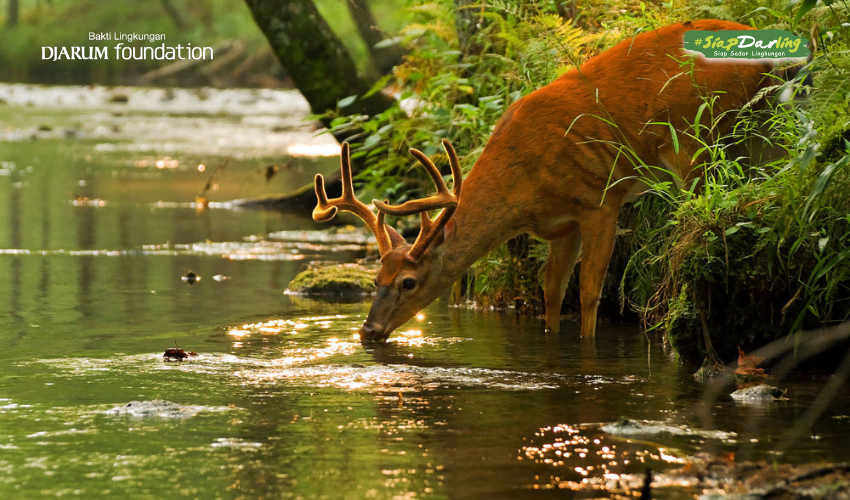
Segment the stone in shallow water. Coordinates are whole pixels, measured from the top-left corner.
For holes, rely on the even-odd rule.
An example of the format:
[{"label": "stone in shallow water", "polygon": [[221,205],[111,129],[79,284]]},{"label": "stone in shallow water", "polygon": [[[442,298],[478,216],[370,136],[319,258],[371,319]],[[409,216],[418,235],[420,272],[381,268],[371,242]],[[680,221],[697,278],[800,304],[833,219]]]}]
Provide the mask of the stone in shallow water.
[{"label": "stone in shallow water", "polygon": [[674,425],[656,421],[642,420],[635,420],[622,418],[616,422],[602,425],[601,430],[607,433],[620,436],[651,435],[666,434],[680,436],[697,436],[714,439],[720,439],[725,440],[735,438],[736,434],[733,432],[728,432],[717,430],[705,430],[695,429],[682,425]]},{"label": "stone in shallow water", "polygon": [[138,417],[173,418],[189,418],[194,416],[201,411],[209,409],[203,406],[182,405],[162,400],[152,400],[150,401],[132,401],[124,405],[113,408],[104,412],[108,415]]},{"label": "stone in shallow water", "polygon": [[374,278],[375,274],[374,270],[359,264],[343,264],[339,265],[312,265],[305,271],[298,274],[289,285],[285,294],[330,296],[337,295],[368,295],[374,293],[375,289]]},{"label": "stone in shallow water", "polygon": [[740,402],[766,402],[780,400],[787,400],[786,393],[782,390],[775,387],[764,384],[753,386],[737,390],[730,395],[733,399]]}]

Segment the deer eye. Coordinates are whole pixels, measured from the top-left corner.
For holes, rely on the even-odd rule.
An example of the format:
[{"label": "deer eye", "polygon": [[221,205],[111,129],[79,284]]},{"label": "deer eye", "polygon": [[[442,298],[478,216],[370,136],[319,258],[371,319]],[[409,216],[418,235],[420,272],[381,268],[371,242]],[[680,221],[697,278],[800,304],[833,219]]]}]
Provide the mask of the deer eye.
[{"label": "deer eye", "polygon": [[407,278],[402,281],[402,290],[407,291],[411,290],[416,287],[416,280],[412,278]]}]

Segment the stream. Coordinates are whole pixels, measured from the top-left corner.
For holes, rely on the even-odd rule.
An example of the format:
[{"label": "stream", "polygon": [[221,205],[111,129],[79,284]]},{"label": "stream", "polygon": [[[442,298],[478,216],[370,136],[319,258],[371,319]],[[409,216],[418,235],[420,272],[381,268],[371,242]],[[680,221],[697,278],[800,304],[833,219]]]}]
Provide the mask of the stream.
[{"label": "stream", "polygon": [[[352,261],[365,255],[364,245],[336,239],[311,220],[276,213],[239,209],[229,201],[285,192],[338,168],[338,144],[304,120],[310,109],[296,92],[267,90],[200,90],[0,85],[0,398],[0,498],[371,498],[379,499],[582,498],[609,496],[653,469],[657,498],[693,498],[708,490],[666,475],[702,453],[735,454],[736,459],[793,464],[850,461],[850,395],[841,394],[800,438],[788,442],[789,430],[817,397],[826,379],[812,374],[780,382],[788,400],[745,404],[723,395],[703,403],[706,387],[675,362],[657,334],[644,334],[636,324],[602,323],[595,339],[580,339],[577,324],[566,323],[561,335],[544,336],[542,321],[505,312],[469,310],[435,302],[381,346],[363,347],[355,336],[368,311],[369,302],[340,303],[283,294],[288,282],[311,261]],[[176,347],[197,353],[183,361],[163,361],[163,351]],[[200,210],[193,202],[207,184],[208,209]],[[626,418],[642,427],[626,433],[617,422]],[[201,277],[194,285],[183,279],[190,271]]]}]

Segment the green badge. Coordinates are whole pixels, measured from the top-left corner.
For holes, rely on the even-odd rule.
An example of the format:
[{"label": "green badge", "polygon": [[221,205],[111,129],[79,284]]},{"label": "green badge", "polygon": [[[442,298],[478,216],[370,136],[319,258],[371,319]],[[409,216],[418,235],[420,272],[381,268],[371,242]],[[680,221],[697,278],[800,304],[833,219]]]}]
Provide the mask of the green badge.
[{"label": "green badge", "polygon": [[785,30],[770,29],[772,30],[734,30],[712,31],[687,31],[684,36],[684,49],[702,54],[707,58],[716,59],[745,59],[802,58],[809,55],[808,40],[792,34]]}]

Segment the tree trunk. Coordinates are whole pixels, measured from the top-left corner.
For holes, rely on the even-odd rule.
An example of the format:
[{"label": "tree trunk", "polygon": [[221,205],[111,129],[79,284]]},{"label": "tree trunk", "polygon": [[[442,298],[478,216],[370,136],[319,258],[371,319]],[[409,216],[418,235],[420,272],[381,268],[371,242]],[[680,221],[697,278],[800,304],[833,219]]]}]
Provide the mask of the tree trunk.
[{"label": "tree trunk", "polygon": [[574,21],[578,18],[578,13],[577,0],[562,0],[557,3],[557,10],[560,17],[566,21]]},{"label": "tree trunk", "polygon": [[474,40],[474,33],[480,29],[484,21],[482,16],[483,6],[479,0],[454,0],[455,10],[455,24],[459,46],[464,55],[477,54],[481,52],[481,48]]},{"label": "tree trunk", "polygon": [[[321,16],[311,0],[245,0],[256,22],[268,40],[276,56],[299,90],[309,103],[313,114],[321,114],[336,109],[339,100],[353,95],[362,96],[372,87],[358,75],[354,62],[339,39]],[[309,217],[317,200],[310,184],[279,198],[245,201],[242,206],[280,210]],[[358,98],[354,103],[344,108],[344,112],[374,115],[383,112],[392,105],[393,100],[380,92],[366,99]],[[335,174],[326,176],[325,185],[329,196],[334,197],[341,193],[340,175],[338,170]],[[335,137],[340,143],[359,133],[356,128],[334,133]],[[360,162],[352,159],[352,170],[354,174],[361,168]],[[322,119],[323,124],[330,129],[329,119]]]},{"label": "tree trunk", "polygon": [[388,73],[393,67],[401,62],[402,52],[396,43],[378,49],[374,46],[388,38],[387,34],[381,30],[377,24],[366,0],[348,0],[347,4],[350,13],[357,27],[358,31],[368,48],[376,69],[382,75]]},{"label": "tree trunk", "polygon": [[7,28],[11,28],[15,27],[18,21],[19,13],[19,5],[18,0],[8,0],[8,7],[7,11],[6,24]]},{"label": "tree trunk", "polygon": [[160,0],[161,5],[163,9],[172,21],[174,23],[175,27],[184,32],[188,28],[185,22],[179,12],[172,4],[170,0]]},{"label": "tree trunk", "polygon": [[[307,218],[312,216],[312,211],[317,202],[313,184],[308,184],[286,195],[244,200],[238,202],[238,207],[250,209],[272,210]],[[326,192],[329,198],[341,197],[342,189],[340,171],[336,169],[334,173],[324,176]],[[352,159],[352,171],[354,172],[355,163]]]},{"label": "tree trunk", "polygon": [[[311,0],[245,0],[256,22],[265,35],[286,72],[310,104],[313,113],[320,114],[336,109],[338,100],[353,95],[363,96],[371,86],[359,76],[353,61],[341,42],[321,16]],[[348,112],[375,115],[387,109],[389,103],[382,94],[378,93],[367,99],[359,99],[344,110]]]}]

